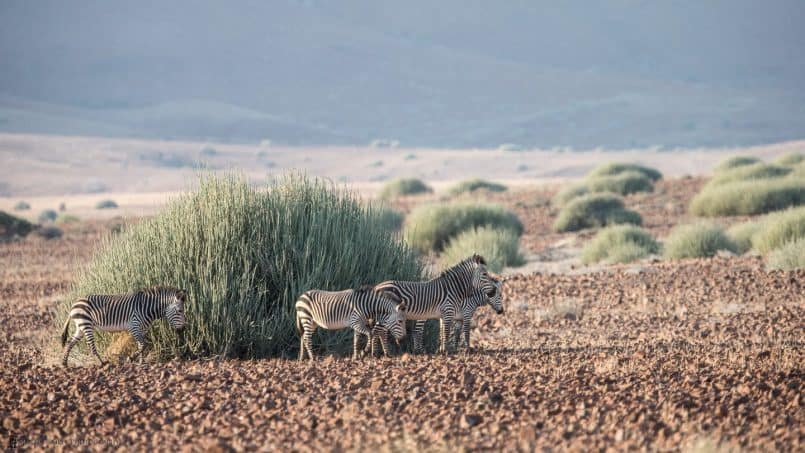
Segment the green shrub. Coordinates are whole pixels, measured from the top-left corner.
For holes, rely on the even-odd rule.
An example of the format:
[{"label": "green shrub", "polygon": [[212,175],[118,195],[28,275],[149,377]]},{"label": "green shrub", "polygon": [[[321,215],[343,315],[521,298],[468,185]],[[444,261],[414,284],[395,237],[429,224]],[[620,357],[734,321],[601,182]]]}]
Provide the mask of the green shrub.
[{"label": "green shrub", "polygon": [[715,172],[720,172],[738,167],[756,164],[762,162],[759,158],[754,157],[750,156],[731,156],[721,161],[715,168]]},{"label": "green shrub", "polygon": [[504,185],[480,179],[471,179],[469,180],[461,181],[447,191],[452,195],[458,195],[464,193],[468,193],[483,189],[492,192],[502,192],[507,190],[507,187]]},{"label": "green shrub", "polygon": [[588,187],[585,183],[577,183],[564,187],[553,197],[552,202],[555,205],[560,207],[565,205],[571,200],[580,196],[588,194],[590,191]]},{"label": "green shrub", "polygon": [[662,178],[662,174],[656,169],[636,164],[614,162],[600,165],[591,171],[587,176],[590,178],[605,176],[611,176],[626,172],[635,172],[643,174],[646,177],[653,181],[658,180]]},{"label": "green shrub", "polygon": [[[266,189],[252,187],[244,177],[203,177],[195,191],[176,199],[157,215],[128,226],[120,234],[107,236],[89,264],[78,273],[71,295],[60,308],[59,322],[63,322],[73,297],[95,293],[122,293],[158,284],[176,286],[188,290],[187,325],[181,334],[175,333],[163,323],[157,323],[148,335],[155,349],[161,356],[218,356],[257,357],[286,354],[298,347],[294,303],[301,293],[312,288],[331,290],[356,287],[389,279],[419,279],[422,269],[413,251],[386,229],[376,223],[366,207],[351,195],[340,192],[327,183],[293,175],[278,178]],[[327,341],[327,347],[349,350],[352,335],[346,329],[338,332],[324,332],[319,336]]]},{"label": "green shrub", "polygon": [[96,209],[114,209],[118,208],[118,204],[113,200],[108,199],[106,200],[102,200],[96,203],[95,208]]},{"label": "green shrub", "polygon": [[403,196],[413,195],[425,193],[431,193],[432,189],[419,179],[413,178],[400,178],[392,181],[386,184],[379,194],[380,198],[387,199]]},{"label": "green shrub", "polygon": [[20,201],[15,204],[14,209],[20,211],[24,210],[28,210],[31,208],[30,204],[25,201]]},{"label": "green shrub", "polygon": [[58,217],[58,213],[54,210],[50,209],[45,210],[41,211],[38,217],[38,221],[41,223],[52,222]]},{"label": "green shrub", "polygon": [[586,184],[590,192],[594,193],[607,192],[623,195],[640,192],[653,192],[653,184],[651,179],[642,173],[631,171],[626,171],[610,176],[591,177],[587,180]]},{"label": "green shrub", "polygon": [[793,178],[788,177],[768,180],[746,181],[706,187],[690,201],[690,211],[695,215],[708,217],[742,215],[756,215],[800,205],[805,203],[805,179]]},{"label": "green shrub", "polygon": [[404,219],[404,215],[398,211],[384,204],[370,203],[369,208],[370,213],[376,223],[389,231],[398,231],[401,229]]},{"label": "green shrub", "polygon": [[800,269],[805,269],[805,236],[795,241],[787,243],[781,247],[771,252],[767,259],[767,265],[773,269],[791,270]]},{"label": "green shrub", "polygon": [[69,224],[78,223],[80,220],[77,216],[69,214],[66,214],[62,213],[57,217],[56,222],[58,224]]},{"label": "green shrub", "polygon": [[781,247],[786,243],[795,241],[801,238],[805,237],[805,207],[801,207],[770,214],[759,220],[761,226],[757,232],[751,237],[751,242],[752,248],[762,254]]},{"label": "green shrub", "polygon": [[558,232],[565,232],[576,231],[588,228],[595,228],[626,223],[640,225],[642,220],[638,213],[625,208],[621,198],[611,194],[590,194],[573,199],[561,210],[553,226],[554,230]]},{"label": "green shrub", "polygon": [[771,164],[761,163],[747,165],[725,170],[717,174],[707,183],[707,187],[710,187],[729,183],[778,178],[786,175],[793,170],[790,168]]},{"label": "green shrub", "polygon": [[710,257],[715,255],[718,250],[727,250],[736,254],[737,250],[735,245],[726,235],[718,225],[706,223],[697,223],[695,224],[681,225],[676,227],[671,233],[664,243],[664,257],[672,259],[704,257]]},{"label": "green shrub", "polygon": [[463,202],[459,203],[430,204],[418,206],[408,216],[405,223],[407,238],[413,247],[423,253],[431,251],[441,251],[449,240],[464,231],[482,226],[512,230],[519,236],[523,230],[522,224],[515,214],[498,205],[482,203],[474,203]]},{"label": "green shrub", "polygon": [[649,255],[659,253],[660,249],[659,243],[647,232],[639,227],[631,225],[617,225],[602,229],[584,248],[582,252],[582,262],[586,264],[604,261],[608,263],[621,263],[630,262]]},{"label": "green shrub", "polygon": [[40,228],[36,231],[38,235],[46,239],[56,239],[62,237],[64,231],[55,226],[49,225]]},{"label": "green shrub", "polygon": [[0,240],[4,240],[16,237],[25,237],[36,227],[32,223],[26,220],[9,214],[3,211],[0,211]]},{"label": "green shrub", "polygon": [[778,165],[785,166],[793,166],[798,165],[805,162],[805,154],[801,153],[792,152],[792,153],[785,154],[777,157],[773,162]]},{"label": "green shrub", "polygon": [[521,265],[524,261],[519,252],[519,238],[517,233],[509,229],[500,229],[488,227],[478,227],[463,232],[449,241],[441,256],[442,263],[445,268],[450,266],[475,253],[482,255],[486,260],[488,269],[494,272],[500,272],[504,267]]},{"label": "green shrub", "polygon": [[749,221],[731,226],[726,233],[728,237],[736,246],[736,253],[740,254],[744,254],[752,249],[752,238],[761,228],[760,222],[756,221]]}]

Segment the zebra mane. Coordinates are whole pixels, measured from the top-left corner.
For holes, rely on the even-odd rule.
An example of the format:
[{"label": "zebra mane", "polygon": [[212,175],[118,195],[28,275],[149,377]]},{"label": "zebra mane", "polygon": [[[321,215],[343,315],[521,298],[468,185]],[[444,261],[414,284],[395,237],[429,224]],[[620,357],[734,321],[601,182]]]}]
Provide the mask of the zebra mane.
[{"label": "zebra mane", "polygon": [[354,288],[353,292],[358,293],[363,293],[367,292],[374,291],[374,285],[365,284],[355,289]]},{"label": "zebra mane", "polygon": [[454,265],[443,270],[439,275],[440,278],[452,272],[456,269],[470,265],[486,265],[486,261],[481,255],[475,254],[465,259]]}]

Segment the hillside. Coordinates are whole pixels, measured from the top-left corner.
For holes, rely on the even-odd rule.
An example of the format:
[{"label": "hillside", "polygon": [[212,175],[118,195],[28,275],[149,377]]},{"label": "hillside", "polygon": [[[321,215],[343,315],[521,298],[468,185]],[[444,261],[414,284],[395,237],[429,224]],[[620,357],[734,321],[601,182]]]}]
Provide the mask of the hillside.
[{"label": "hillside", "polygon": [[220,3],[207,1],[141,2],[2,2],[0,14],[0,131],[12,132],[253,142],[268,139],[281,144],[366,144],[375,139],[396,139],[406,146],[447,147],[495,147],[502,143],[547,147],[722,146],[746,145],[800,139],[805,128],[805,61],[801,57],[805,8],[801,2],[786,0],[769,5],[748,0],[664,3],[623,0],[553,4],[517,1],[495,4],[449,0],[434,6],[429,2],[292,1]]}]

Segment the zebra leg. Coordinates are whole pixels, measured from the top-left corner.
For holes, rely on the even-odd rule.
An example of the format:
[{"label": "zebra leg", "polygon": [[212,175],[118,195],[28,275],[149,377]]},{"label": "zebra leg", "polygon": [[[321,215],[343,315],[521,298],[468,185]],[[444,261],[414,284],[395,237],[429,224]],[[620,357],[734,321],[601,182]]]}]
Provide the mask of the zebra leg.
[{"label": "zebra leg", "polygon": [[450,319],[444,317],[440,319],[440,343],[439,352],[444,354],[448,354],[448,344],[452,335],[452,323]]},{"label": "zebra leg", "polygon": [[315,332],[316,327],[312,325],[307,325],[304,329],[303,336],[303,340],[302,340],[304,347],[307,352],[309,356],[310,360],[314,360],[315,358],[312,347],[312,338]]},{"label": "zebra leg", "polygon": [[466,347],[466,352],[471,352],[470,337],[470,320],[466,318],[463,322],[464,345],[465,349]]},{"label": "zebra leg", "polygon": [[94,332],[92,328],[87,328],[84,333],[88,345],[90,350],[94,356],[98,359],[101,365],[105,365],[106,362],[102,359],[97,350],[94,340]]},{"label": "zebra leg", "polygon": [[354,332],[353,353],[353,359],[357,359],[359,357],[358,352],[359,354],[359,339],[364,335],[368,337],[370,342],[372,341],[373,333],[374,329],[370,330],[362,319],[355,318],[350,321]]},{"label": "zebra leg", "polygon": [[143,334],[139,328],[131,328],[130,333],[137,343],[138,349],[132,357],[132,360],[137,358],[141,364],[143,363],[145,354],[145,339]]},{"label": "zebra leg", "polygon": [[65,346],[64,350],[63,355],[62,363],[64,367],[67,367],[68,357],[73,347],[79,342],[83,335],[83,331],[77,328],[76,331]]},{"label": "zebra leg", "polygon": [[384,356],[386,357],[390,356],[389,352],[390,350],[390,346],[387,333],[385,330],[381,332],[379,336],[379,340],[381,343]]},{"label": "zebra leg", "polygon": [[417,320],[414,325],[413,338],[413,345],[414,353],[424,353],[424,332],[426,324],[426,320]]}]

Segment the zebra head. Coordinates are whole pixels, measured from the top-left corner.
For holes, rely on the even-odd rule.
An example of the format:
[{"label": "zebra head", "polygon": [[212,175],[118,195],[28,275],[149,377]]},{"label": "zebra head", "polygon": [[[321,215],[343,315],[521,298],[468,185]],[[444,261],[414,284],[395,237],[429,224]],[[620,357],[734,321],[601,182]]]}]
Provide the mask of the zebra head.
[{"label": "zebra head", "polygon": [[498,288],[498,281],[489,275],[484,258],[477,254],[470,257],[470,262],[475,264],[472,277],[472,286],[474,290],[479,290],[488,296],[493,297]]},{"label": "zebra head", "polygon": [[487,293],[489,305],[494,309],[497,314],[502,314],[504,311],[502,304],[502,281],[493,279],[495,286],[495,290],[493,294],[489,294]]},{"label": "zebra head", "polygon": [[165,308],[165,317],[173,328],[177,330],[182,330],[184,327],[186,322],[184,306],[187,296],[186,290],[177,290],[174,294],[173,298]]},{"label": "zebra head", "polygon": [[388,312],[378,318],[378,323],[388,331],[398,341],[403,339],[406,335],[406,319],[405,314],[406,304],[404,301],[395,305],[393,311]]}]

